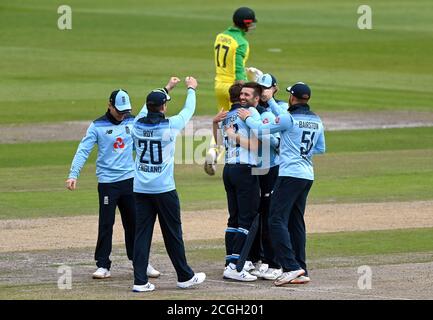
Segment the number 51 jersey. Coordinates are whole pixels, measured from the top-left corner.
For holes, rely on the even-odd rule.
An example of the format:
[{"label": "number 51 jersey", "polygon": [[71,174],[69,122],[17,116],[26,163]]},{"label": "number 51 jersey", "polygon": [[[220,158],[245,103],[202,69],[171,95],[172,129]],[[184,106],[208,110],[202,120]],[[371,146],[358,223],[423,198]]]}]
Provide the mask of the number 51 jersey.
[{"label": "number 51 jersey", "polygon": [[[314,171],[312,158],[314,154],[319,154],[325,152],[325,141],[323,124],[319,116],[310,111],[309,105],[297,105],[291,108],[290,112],[292,119],[292,129],[281,132],[280,159],[279,175],[295,177],[310,180],[314,180]],[[283,115],[279,118],[287,117],[289,115]]]},{"label": "number 51 jersey", "polygon": [[314,172],[312,158],[314,154],[324,153],[326,148],[325,144],[324,129],[321,119],[317,115],[310,111],[310,107],[306,104],[300,104],[293,106],[289,109],[290,113],[283,114],[276,118],[275,123],[263,124],[249,116],[246,120],[247,125],[254,130],[258,130],[257,134],[261,135],[264,131],[271,134],[281,131],[279,176],[287,176],[310,180],[314,180]]}]

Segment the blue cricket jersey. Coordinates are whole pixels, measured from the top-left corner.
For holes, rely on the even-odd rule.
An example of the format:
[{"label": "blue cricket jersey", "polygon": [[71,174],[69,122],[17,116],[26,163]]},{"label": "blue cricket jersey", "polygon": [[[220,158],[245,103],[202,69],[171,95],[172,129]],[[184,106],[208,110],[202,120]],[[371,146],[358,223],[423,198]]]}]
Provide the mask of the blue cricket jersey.
[{"label": "blue cricket jersey", "polygon": [[[253,166],[257,165],[257,153],[244,148],[239,144],[236,143],[236,141],[229,139],[224,129],[233,126],[235,132],[247,138],[250,138],[250,128],[246,125],[244,121],[238,117],[237,110],[243,107],[239,104],[233,104],[226,117],[222,122],[221,126],[225,151],[225,164],[248,164]],[[259,121],[261,120],[260,115],[254,106],[247,109],[251,112],[251,117]]]},{"label": "blue cricket jersey", "polygon": [[264,124],[251,117],[246,118],[246,123],[251,129],[258,130],[258,134],[280,132],[281,139],[280,146],[280,159],[279,176],[288,176],[310,180],[314,180],[314,174],[312,158],[313,154],[324,153],[326,148],[325,145],[324,128],[321,120],[317,115],[310,111],[310,107],[306,104],[298,104],[291,107],[288,114],[283,114],[276,118],[275,124]]},{"label": "blue cricket jersey", "polygon": [[159,112],[155,113],[148,111],[145,104],[137,117],[133,125],[132,134],[136,151],[134,185],[134,192],[140,193],[153,194],[168,192],[176,189],[174,178],[174,161],[176,138],[191,118],[195,110],[196,102],[196,97],[194,89],[189,88],[185,104],[183,108],[179,114],[166,119],[164,114]]},{"label": "blue cricket jersey", "polygon": [[88,128],[86,134],[79,144],[70,169],[69,178],[73,178],[77,179],[95,144],[98,144],[98,153],[96,163],[96,173],[99,183],[105,183],[116,182],[132,178],[134,177],[133,142],[131,135],[132,124],[134,119],[132,115],[126,116],[124,120],[120,122],[115,120],[108,111],[105,115],[92,122]]},{"label": "blue cricket jersey", "polygon": [[289,106],[288,103],[281,100],[276,100],[276,99],[272,97],[267,103],[267,107],[271,109],[269,110],[276,116],[278,116],[282,114],[286,114],[289,113],[288,108],[289,110]]},{"label": "blue cricket jersey", "polygon": [[[262,169],[268,169],[277,165],[279,165],[279,143],[275,146],[262,142],[261,146],[258,153],[259,161],[257,168]],[[260,115],[263,124],[274,123],[276,118],[272,112],[270,107],[259,106],[257,109]],[[280,137],[279,133],[274,133],[273,135],[279,142],[279,137]]]}]

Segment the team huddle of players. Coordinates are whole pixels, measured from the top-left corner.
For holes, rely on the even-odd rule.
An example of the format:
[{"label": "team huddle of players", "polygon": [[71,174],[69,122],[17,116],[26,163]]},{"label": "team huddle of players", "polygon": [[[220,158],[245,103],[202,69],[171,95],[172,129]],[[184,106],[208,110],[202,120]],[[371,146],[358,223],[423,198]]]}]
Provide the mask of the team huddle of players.
[{"label": "team huddle of players", "polygon": [[[296,155],[303,171],[303,161],[310,165],[312,152],[324,152],[323,128],[319,118],[310,111],[303,95],[312,95],[309,87],[302,82],[288,88],[293,104],[275,100],[274,96],[278,89],[276,79],[270,74],[264,74],[255,82],[237,83],[228,88],[232,107],[227,111],[220,111],[215,117],[213,122],[215,139],[223,145],[225,152],[223,175],[224,184],[227,195],[229,217],[225,236],[226,254],[226,266],[223,273],[225,278],[241,281],[253,281],[258,279],[275,280],[276,285],[291,283],[305,283],[309,281],[305,260],[305,227],[303,220],[307,191],[299,197],[288,193],[281,201],[289,204],[289,211],[285,211],[286,217],[279,215],[283,212],[271,212],[272,192],[278,180],[280,162],[291,163]],[[285,226],[286,233],[290,234],[289,226],[294,225],[296,231],[291,234],[291,243],[283,245],[284,250],[292,250],[297,264],[295,270],[291,267],[283,268],[278,255],[278,243],[286,239],[281,233],[281,225]],[[294,125],[301,135],[290,142],[292,149],[289,154],[280,154],[281,134],[293,130]],[[291,179],[307,178],[309,191],[312,181],[312,177],[305,177],[298,169],[281,172],[281,176],[287,175]],[[244,249],[249,250],[248,258],[242,270],[236,269],[241,253]],[[249,235],[255,216],[258,215],[258,233]],[[286,128],[279,124],[287,116],[291,123]],[[284,274],[290,273],[290,280],[280,279]],[[303,144],[302,139],[312,138],[310,142]]]},{"label": "team huddle of players", "polygon": [[[213,123],[214,140],[206,157],[205,170],[209,175],[215,174],[216,164],[224,157],[223,179],[227,197],[229,216],[225,235],[226,255],[224,278],[240,281],[254,281],[258,278],[273,280],[275,285],[308,283],[310,280],[306,266],[305,245],[306,238],[304,216],[306,200],[314,179],[312,154],[325,152],[325,145],[322,122],[318,116],[311,112],[308,102],[311,96],[311,90],[305,83],[299,82],[287,88],[289,95],[288,103],[275,100],[274,96],[278,89],[276,78],[270,74],[262,74],[257,68],[244,68],[249,55],[249,46],[244,34],[254,28],[257,21],[253,10],[244,7],[236,10],[233,17],[233,26],[217,35],[215,43],[215,65],[216,69],[215,90],[218,107],[222,109],[215,117]],[[244,263],[240,256],[248,252],[248,260],[239,269],[239,262]],[[258,214],[258,233],[252,225]],[[248,78],[255,81],[246,82]]]}]

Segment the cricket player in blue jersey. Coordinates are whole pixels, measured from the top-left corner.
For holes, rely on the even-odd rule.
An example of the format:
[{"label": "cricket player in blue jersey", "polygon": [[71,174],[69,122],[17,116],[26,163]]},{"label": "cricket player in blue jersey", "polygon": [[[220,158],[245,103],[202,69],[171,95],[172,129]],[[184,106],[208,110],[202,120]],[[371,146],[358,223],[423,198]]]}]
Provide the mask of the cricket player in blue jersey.
[{"label": "cricket player in blue jersey", "polygon": [[[226,266],[223,274],[225,278],[241,281],[255,281],[257,277],[249,273],[251,263],[246,262],[243,270],[237,272],[236,265],[253,221],[258,212],[260,193],[259,180],[258,175],[252,174],[252,169],[258,165],[257,148],[252,147],[254,139],[251,135],[249,127],[237,116],[238,109],[246,109],[259,122],[261,118],[256,108],[260,99],[261,89],[256,83],[247,83],[243,85],[233,85],[230,89],[230,97],[233,104],[222,122],[222,131],[224,136],[225,156],[225,164],[223,172],[223,180],[227,196],[229,216],[225,237],[226,249]],[[246,145],[240,142],[247,139]],[[217,118],[213,121],[221,120]]]},{"label": "cricket player in blue jersey", "polygon": [[[282,100],[278,100],[273,96],[278,92],[279,88],[278,87],[276,78],[270,73],[266,73],[258,78],[257,82],[263,89],[261,98],[260,105],[265,108],[267,112],[278,113],[278,115],[288,113],[289,105],[288,103]],[[271,106],[268,101],[271,97],[275,99],[276,105]]]},{"label": "cricket player in blue jersey", "polygon": [[187,96],[185,104],[180,113],[166,119],[167,103],[171,99],[165,90],[157,89],[149,93],[146,99],[146,103],[133,126],[132,133],[137,153],[135,164],[134,193],[136,204],[136,232],[133,263],[134,267],[134,279],[133,292],[140,292],[153,291],[156,287],[148,281],[146,270],[148,263],[154,225],[157,215],[159,221],[167,252],[177,273],[177,287],[182,288],[188,288],[202,283],[207,276],[203,273],[194,273],[187,263],[182,233],[179,199],[176,190],[174,178],[174,160],[176,137],[191,118],[195,110],[197,81],[192,77],[187,77],[185,81],[187,88]]},{"label": "cricket player in blue jersey", "polygon": [[[236,124],[230,123],[224,127],[224,122],[229,112],[236,116],[236,108],[241,107],[240,100],[240,95],[243,84],[239,83],[235,83],[229,87],[229,98],[232,105],[231,110],[227,110],[221,109],[219,113],[213,118],[213,135],[215,140],[227,150],[229,149],[231,145],[236,145],[239,149],[242,148],[247,155],[248,151],[253,152],[257,152],[258,140],[256,139],[252,140],[250,136],[242,135]],[[235,192],[226,190],[227,194],[229,214],[227,228],[225,234],[226,258],[225,267],[227,267],[232,259],[234,241],[238,232],[238,213],[239,211],[236,205]],[[224,153],[226,158],[228,153]],[[249,271],[246,267],[244,271]],[[248,274],[245,275],[249,278]],[[246,261],[245,264],[249,264]]]},{"label": "cricket player in blue jersey", "polygon": [[275,124],[264,124],[254,118],[248,110],[241,109],[238,111],[239,117],[243,119],[250,128],[257,130],[256,134],[281,132],[279,177],[276,182],[271,199],[269,222],[271,238],[276,257],[282,268],[282,274],[275,280],[274,285],[279,286],[290,283],[294,284],[309,282],[305,253],[306,235],[304,217],[305,207],[308,194],[314,180],[314,174],[312,158],[314,154],[325,153],[325,141],[323,124],[320,118],[310,110],[308,103],[311,96],[311,89],[304,83],[300,82],[286,89],[290,93],[289,102],[289,114],[283,114],[276,118]]},{"label": "cricket player in blue jersey", "polygon": [[[240,132],[236,132],[234,127],[224,128],[225,134],[230,140],[234,141],[245,149],[258,153],[258,161],[257,166],[252,168],[252,174],[258,176],[260,189],[259,213],[258,230],[254,237],[247,260],[244,265],[244,269],[249,272],[254,276],[269,280],[274,280],[281,274],[275,275],[280,269],[279,265],[275,260],[268,230],[268,217],[270,201],[270,195],[278,175],[278,156],[279,134],[277,133],[272,136],[267,137],[261,136],[259,140],[253,133],[246,137]],[[251,100],[246,100],[245,98],[238,102],[243,106],[247,106],[249,104],[257,110],[263,123],[274,123],[275,117],[270,108],[266,108],[255,101]],[[264,89],[268,89],[268,87],[276,86],[276,79],[272,76],[268,74],[262,84],[259,78],[257,84]],[[227,116],[220,112],[214,119],[214,123]],[[226,239],[234,234],[229,232],[226,235]],[[260,98],[260,104],[264,103]],[[249,232],[248,237],[253,236]],[[258,87],[255,83],[254,87]],[[226,254],[230,257],[230,253]]]},{"label": "cricket player in blue jersey", "polygon": [[[71,191],[76,189],[78,176],[96,143],[98,147],[98,154],[96,164],[96,174],[98,179],[99,211],[98,237],[95,254],[97,269],[93,276],[96,280],[110,277],[111,260],[109,258],[112,248],[112,237],[116,206],[119,209],[125,233],[125,242],[128,259],[133,260],[133,249],[135,234],[135,207],[133,193],[134,162],[133,157],[133,141],[131,135],[132,125],[134,118],[130,113],[132,108],[128,94],[125,90],[120,89],[112,92],[109,98],[107,113],[91,123],[84,138],[80,142],[72,163],[68,179],[66,181],[66,187]],[[147,271],[150,277],[157,277],[161,274],[149,264]]]},{"label": "cricket player in blue jersey", "polygon": [[[249,260],[252,261],[255,267],[251,274],[263,279],[270,280],[274,280],[281,275],[279,263],[275,259],[270,236],[268,223],[271,193],[273,189],[278,176],[279,162],[278,150],[274,148],[259,148],[259,157],[261,160],[255,170],[259,174],[260,194],[260,203],[259,208],[260,218],[258,231],[250,252]],[[274,95],[278,90],[277,81],[275,77],[269,73],[261,75],[256,81],[263,89],[259,105],[257,109],[260,115],[262,123],[266,124],[271,123],[275,123],[276,118],[267,102],[268,98],[263,93],[272,91]],[[278,101],[279,105],[283,109],[288,109],[287,103],[282,101]],[[279,133],[274,133],[275,137],[279,139]]]}]

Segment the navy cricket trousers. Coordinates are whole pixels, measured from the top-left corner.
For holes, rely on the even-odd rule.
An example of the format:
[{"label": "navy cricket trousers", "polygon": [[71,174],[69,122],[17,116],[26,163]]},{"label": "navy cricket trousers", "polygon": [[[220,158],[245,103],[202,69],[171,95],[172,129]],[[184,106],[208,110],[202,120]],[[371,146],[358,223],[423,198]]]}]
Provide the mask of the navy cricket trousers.
[{"label": "navy cricket trousers", "polygon": [[305,270],[307,276],[306,255],[305,251],[306,241],[306,232],[304,219],[304,215],[307,197],[313,183],[313,181],[299,178],[278,176],[271,199],[269,222],[270,233],[276,259],[280,264],[285,272],[296,270],[301,268]]},{"label": "navy cricket trousers", "polygon": [[259,172],[263,172],[266,174],[258,175],[260,188],[260,196],[259,215],[260,213],[259,227],[253,244],[250,251],[249,260],[256,262],[260,260],[264,263],[268,264],[270,268],[280,268],[279,263],[276,261],[269,231],[269,227],[268,223],[269,219],[270,204],[271,194],[277,179],[278,178],[279,166],[275,166],[266,170],[256,171]]},{"label": "navy cricket trousers", "polygon": [[246,164],[225,164],[223,171],[223,178],[228,204],[229,217],[225,236],[226,252],[226,264],[232,263],[236,264],[245,242],[248,232],[255,217],[258,213],[259,200],[260,192],[258,176],[251,174],[251,166]]},{"label": "navy cricket trousers", "polygon": [[135,216],[136,214],[133,193],[133,178],[125,180],[111,183],[98,183],[99,205],[99,213],[98,236],[95,252],[95,258],[97,267],[110,269],[111,265],[110,255],[112,250],[112,242],[113,226],[115,222],[115,215],[116,207],[118,207],[120,212],[124,233],[127,256],[131,261],[133,258],[133,250],[135,235]]},{"label": "navy cricket trousers", "polygon": [[182,234],[180,208],[179,199],[176,190],[158,194],[152,194],[134,193],[136,202],[136,235],[135,239],[133,264],[134,268],[134,285],[143,285],[148,282],[147,269],[152,238],[155,221],[157,216],[159,221],[166,249],[170,259],[176,271],[179,282],[184,282],[189,280],[194,276],[194,272],[187,263],[184,244]]}]

